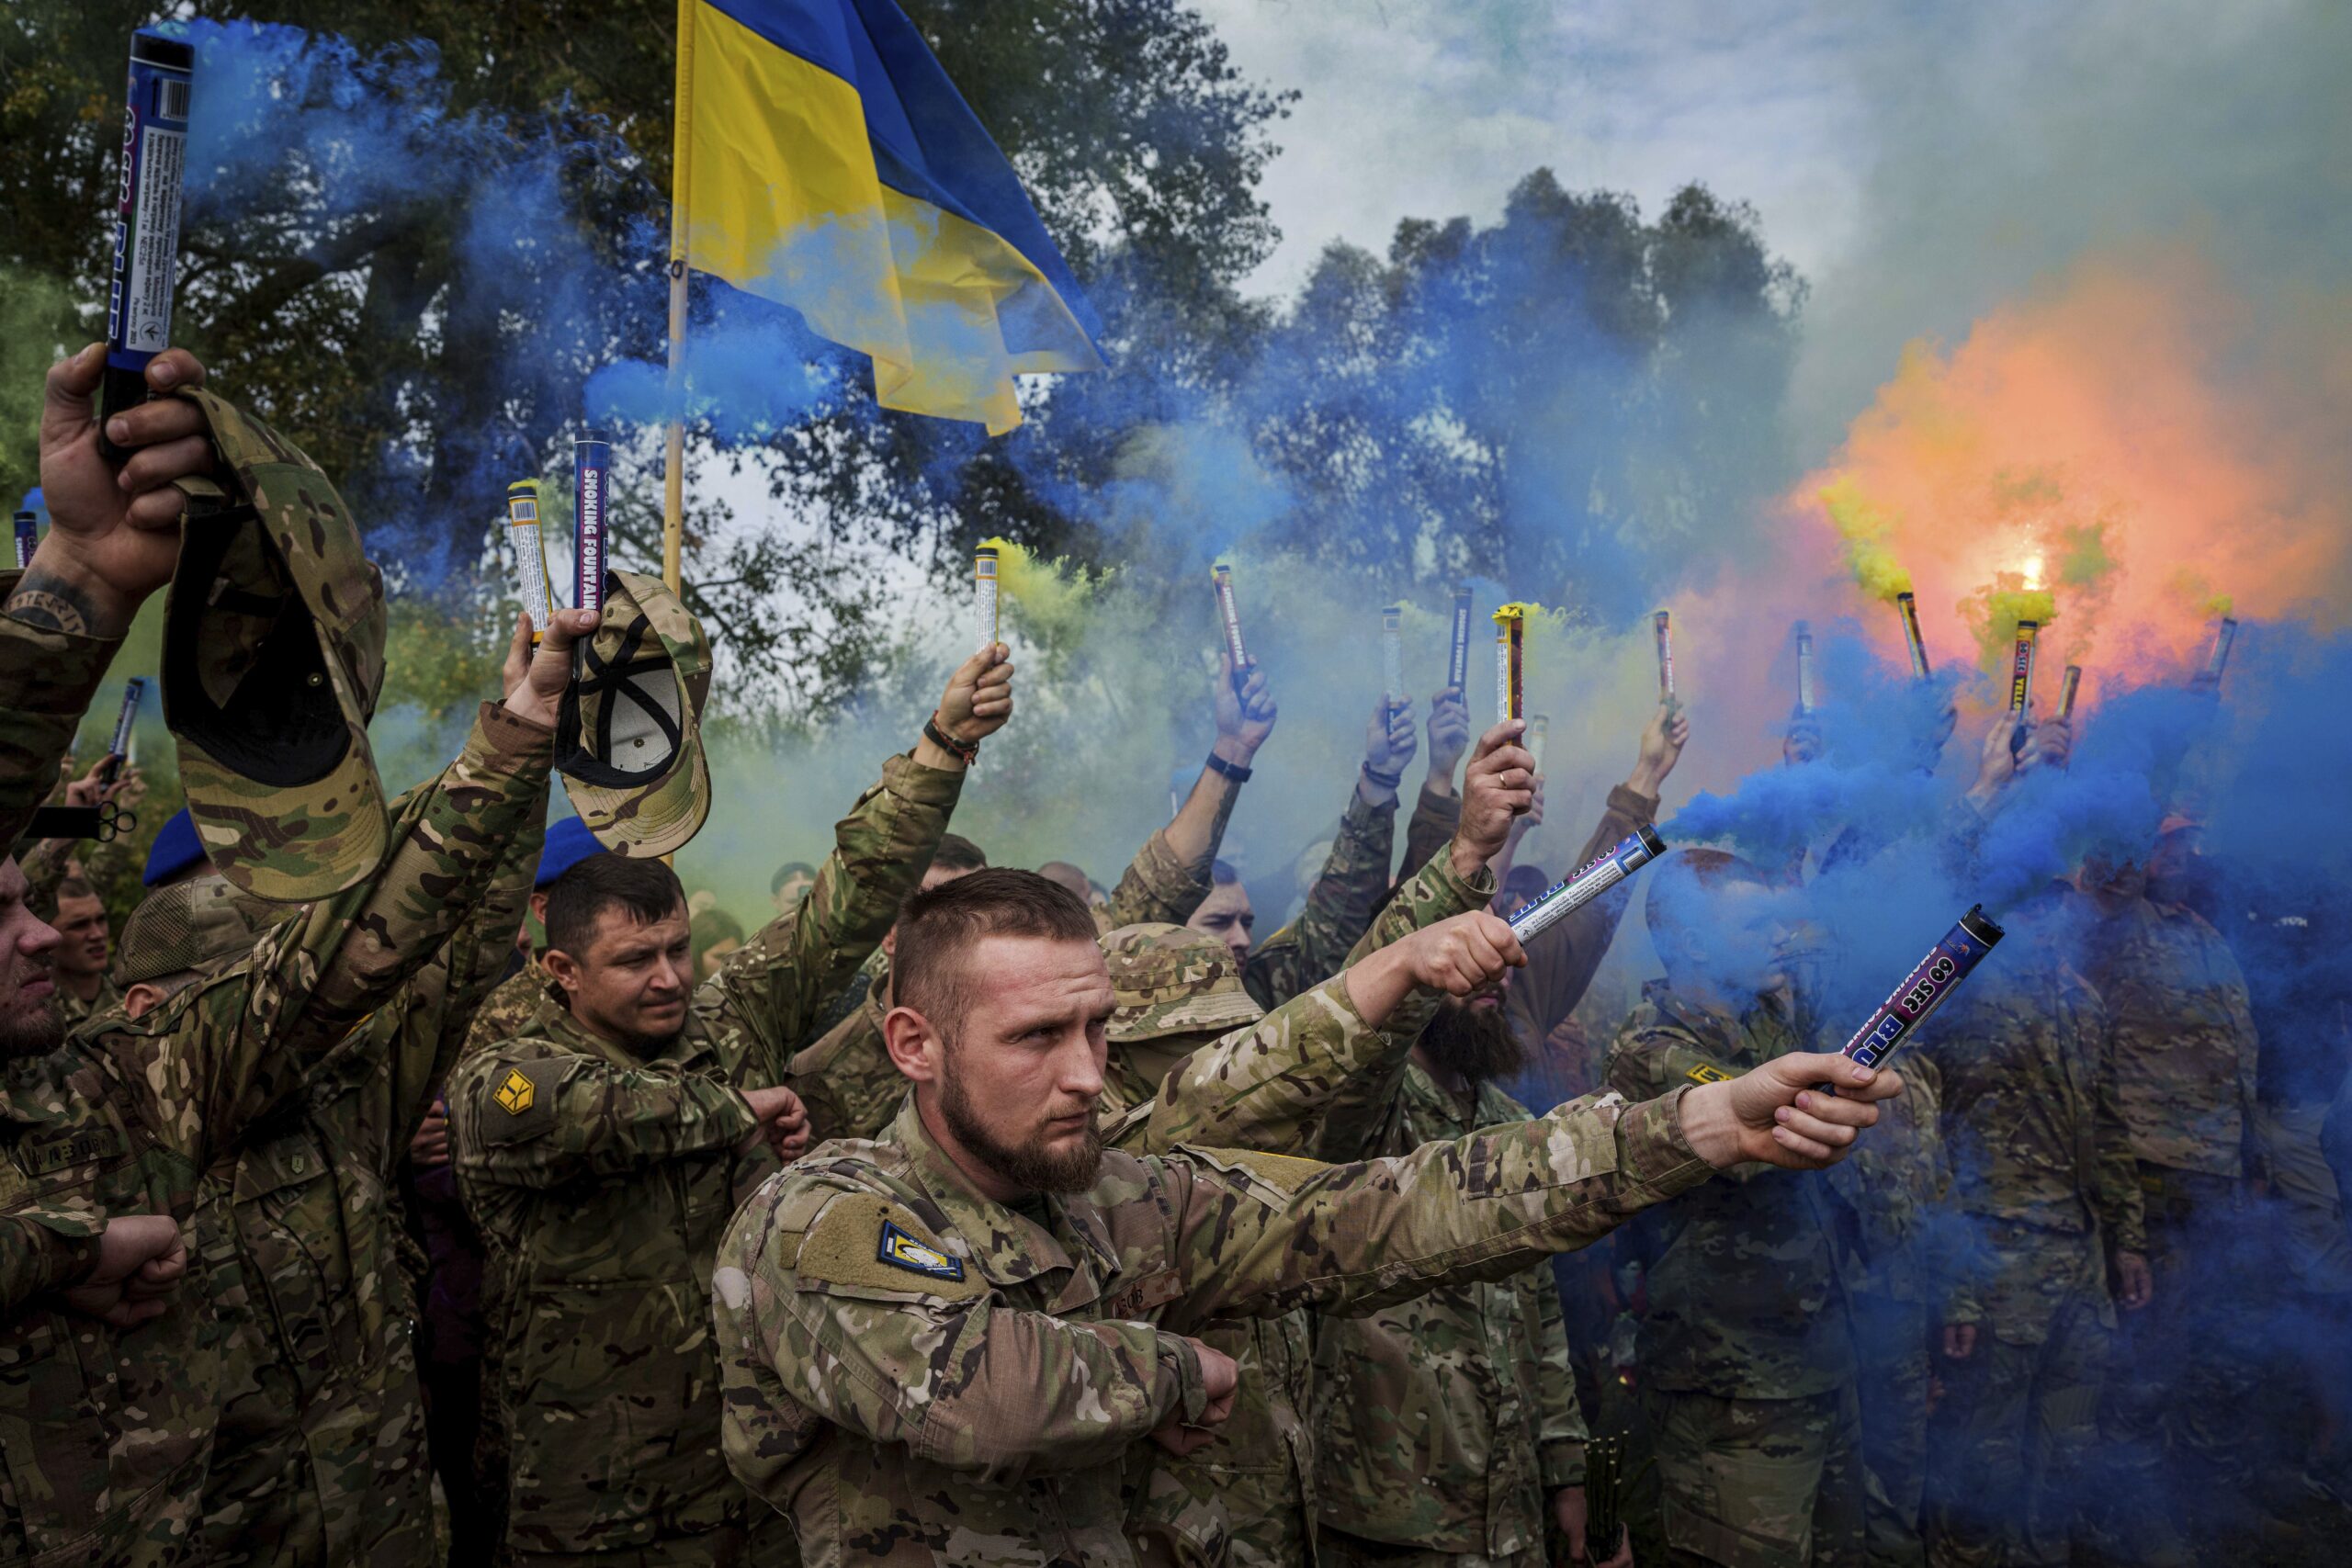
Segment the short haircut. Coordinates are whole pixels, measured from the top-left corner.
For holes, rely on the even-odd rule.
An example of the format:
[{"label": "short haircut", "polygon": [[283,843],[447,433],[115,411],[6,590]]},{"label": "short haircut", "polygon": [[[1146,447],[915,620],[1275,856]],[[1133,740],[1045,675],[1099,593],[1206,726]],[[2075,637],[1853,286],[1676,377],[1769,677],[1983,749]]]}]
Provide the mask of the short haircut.
[{"label": "short haircut", "polygon": [[1691,925],[1706,895],[1734,886],[1749,884],[1769,888],[1770,881],[1753,863],[1724,850],[1701,847],[1679,849],[1663,857],[1648,879],[1644,918],[1654,941]]},{"label": "short haircut", "polygon": [[636,924],[653,923],[683,910],[685,903],[684,888],[673,870],[660,860],[607,853],[590,855],[566,870],[549,886],[544,921],[548,947],[578,957],[593,939],[601,916],[608,909],[622,908]]},{"label": "short haircut", "polygon": [[95,898],[100,897],[96,889],[91,883],[81,877],[69,875],[62,879],[56,886],[56,897],[61,906],[63,900],[71,898]]},{"label": "short haircut", "polygon": [[970,872],[987,868],[989,864],[985,852],[969,840],[955,833],[944,833],[941,838],[932,863],[941,869],[962,872]]},{"label": "short haircut", "polygon": [[1214,861],[1212,867],[1212,882],[1214,886],[1229,886],[1240,882],[1239,873],[1230,863],[1221,858]]},{"label": "short haircut", "polygon": [[1085,902],[1065,887],[1034,872],[1012,868],[983,869],[910,896],[901,907],[896,932],[892,978],[896,1002],[921,1012],[946,1035],[967,1007],[966,960],[971,950],[988,937],[1006,936],[1093,943],[1098,936],[1092,915]]},{"label": "short haircut", "polygon": [[1036,868],[1038,874],[1066,888],[1080,898],[1088,897],[1091,884],[1081,868],[1068,861],[1055,860],[1045,863]]},{"label": "short haircut", "polygon": [[781,892],[786,883],[797,877],[804,876],[813,880],[816,874],[815,868],[807,863],[792,862],[779,867],[772,877],[771,891],[772,897]]}]

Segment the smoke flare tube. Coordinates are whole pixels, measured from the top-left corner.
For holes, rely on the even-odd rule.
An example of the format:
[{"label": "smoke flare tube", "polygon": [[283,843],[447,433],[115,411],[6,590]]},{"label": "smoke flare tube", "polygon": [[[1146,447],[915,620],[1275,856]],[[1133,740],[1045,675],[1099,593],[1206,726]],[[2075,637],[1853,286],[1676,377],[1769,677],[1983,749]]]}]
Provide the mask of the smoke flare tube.
[{"label": "smoke flare tube", "polygon": [[1654,626],[1659,669],[1660,699],[1662,704],[1670,708],[1676,705],[1676,694],[1669,611],[1660,610],[1654,615]]},{"label": "smoke flare tube", "polygon": [[1448,687],[1466,696],[1472,618],[1472,591],[1464,585],[1456,589],[1453,597],[1452,632],[1448,669]]},{"label": "smoke flare tube", "polygon": [[38,513],[28,510],[16,512],[13,518],[16,567],[21,570],[29,567],[38,544]]},{"label": "smoke flare tube", "polygon": [[976,547],[974,560],[975,610],[978,626],[983,634],[983,649],[992,649],[1001,638],[1001,604],[999,577],[1000,551],[997,547],[985,544]]},{"label": "smoke flare tube", "polygon": [[1980,904],[1970,908],[1844,1046],[1841,1054],[1863,1066],[1881,1067],[1954,992],[2005,934],[2002,928],[1984,916]]},{"label": "smoke flare tube", "polygon": [[1392,604],[1382,611],[1381,649],[1385,696],[1391,710],[1400,706],[1404,699],[1402,635],[1403,605]]},{"label": "smoke flare tube", "polygon": [[129,757],[135,722],[143,693],[144,678],[132,676],[126,682],[123,701],[107,760],[102,765],[100,774],[101,784],[111,784],[116,781],[122,764]]},{"label": "smoke flare tube", "polygon": [[1548,728],[1548,717],[1541,713],[1531,716],[1524,742],[1533,760],[1535,772],[1539,776],[1543,775]]},{"label": "smoke flare tube", "polygon": [[2012,754],[2023,750],[2027,734],[2026,723],[2031,696],[2039,625],[2038,621],[2021,620],[2018,623],[2013,655],[2008,707],[2018,725],[2011,737]]},{"label": "smoke flare tube", "polygon": [[539,510],[540,488],[537,480],[526,479],[511,482],[507,491],[509,538],[515,556],[518,595],[522,609],[532,618],[532,646],[537,647],[554,612]]},{"label": "smoke flare tube", "polygon": [[610,443],[601,432],[590,430],[574,441],[573,461],[575,487],[574,542],[574,608],[601,611],[605,599],[607,565]]},{"label": "smoke flare tube", "polygon": [[1810,717],[1815,710],[1814,682],[1814,639],[1806,621],[1796,622],[1795,643],[1797,668],[1797,688],[1796,713],[1799,717]]},{"label": "smoke flare tube", "polygon": [[2199,679],[2206,685],[2219,686],[2231,655],[2238,628],[2238,621],[2224,615],[2215,625],[2213,640]]},{"label": "smoke flare tube", "polygon": [[1497,629],[1498,720],[1504,721],[1524,717],[1525,617],[1527,606],[1514,602],[1498,607],[1492,615]]},{"label": "smoke flare tube", "polygon": [[1645,824],[1611,850],[1524,906],[1509,922],[1515,936],[1523,944],[1559,921],[1621,884],[1664,852],[1665,845],[1654,827]]},{"label": "smoke flare tube", "polygon": [[194,48],[185,41],[141,29],[133,32],[130,45],[108,302],[108,333],[98,420],[101,454],[118,467],[130,455],[104,434],[111,416],[147,400],[144,369],[169,344],[183,197],[183,179],[194,61]]},{"label": "smoke flare tube", "polygon": [[1920,627],[1915,593],[1904,592],[1896,595],[1896,604],[1905,632],[1913,674],[1916,680],[1925,682],[1930,679],[1932,672]]},{"label": "smoke flare tube", "polygon": [[1239,626],[1234,595],[1231,566],[1221,562],[1213,566],[1213,584],[1227,652],[1233,668],[1233,678],[1238,689],[1244,678],[1249,660]]},{"label": "smoke flare tube", "polygon": [[2083,671],[2080,665],[2069,664],[2064,668],[2057,716],[2062,720],[2070,720],[2075,710]]}]

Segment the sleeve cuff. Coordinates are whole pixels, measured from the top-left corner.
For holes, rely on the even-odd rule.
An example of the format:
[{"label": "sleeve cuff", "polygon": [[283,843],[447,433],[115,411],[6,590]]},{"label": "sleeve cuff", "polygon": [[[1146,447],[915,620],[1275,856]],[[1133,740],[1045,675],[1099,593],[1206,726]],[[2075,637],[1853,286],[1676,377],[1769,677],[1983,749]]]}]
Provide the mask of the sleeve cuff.
[{"label": "sleeve cuff", "polygon": [[1195,1344],[1181,1336],[1164,1332],[1159,1334],[1159,1359],[1162,1379],[1172,1382],[1176,1396],[1159,1406],[1169,1414],[1180,1414],[1186,1425],[1198,1425],[1209,1403]]},{"label": "sleeve cuff", "polygon": [[944,770],[930,768],[914,761],[910,752],[888,758],[883,766],[882,789],[913,804],[943,807],[952,807],[958,798],[967,772],[961,770]]},{"label": "sleeve cuff", "polygon": [[1607,811],[1635,824],[1654,821],[1660,804],[1660,797],[1643,794],[1621,784],[1612,787],[1607,800]]},{"label": "sleeve cuff", "polygon": [[1583,1441],[1555,1441],[1544,1444],[1539,1458],[1543,1487],[1548,1493],[1569,1487],[1582,1487],[1587,1480],[1586,1446]]},{"label": "sleeve cuff", "polygon": [[474,733],[467,745],[471,759],[483,772],[518,777],[535,765],[543,769],[551,761],[555,735],[553,728],[515,714],[500,703],[486,701],[481,705]]},{"label": "sleeve cuff", "polygon": [[17,1210],[10,1216],[23,1226],[33,1251],[37,1275],[44,1292],[64,1288],[86,1274],[97,1260],[98,1239],[107,1224],[102,1212],[35,1207]]},{"label": "sleeve cuff", "polygon": [[1659,1198],[1671,1197],[1702,1183],[1715,1172],[1690,1144],[1681,1123],[1681,1100],[1694,1086],[1684,1083],[1664,1096],[1630,1107],[1620,1122],[1619,1134],[1624,1150],[1625,1168],[1638,1183]]}]

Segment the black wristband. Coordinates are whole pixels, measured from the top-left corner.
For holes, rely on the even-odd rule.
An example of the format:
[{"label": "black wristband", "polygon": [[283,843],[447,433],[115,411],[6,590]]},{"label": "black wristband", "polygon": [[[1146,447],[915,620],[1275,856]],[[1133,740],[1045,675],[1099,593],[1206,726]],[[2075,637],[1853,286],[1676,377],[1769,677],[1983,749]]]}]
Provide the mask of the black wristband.
[{"label": "black wristband", "polygon": [[1238,784],[1248,782],[1253,774],[1250,768],[1229,762],[1213,752],[1207,755],[1205,765],[1208,769]]},{"label": "black wristband", "polygon": [[1402,771],[1393,774],[1380,773],[1367,761],[1362,767],[1363,777],[1368,782],[1382,789],[1396,791],[1401,784]]},{"label": "black wristband", "polygon": [[958,756],[967,766],[976,761],[979,750],[978,742],[961,743],[947,735],[939,726],[936,712],[923,722],[922,732],[924,737],[942,749]]}]

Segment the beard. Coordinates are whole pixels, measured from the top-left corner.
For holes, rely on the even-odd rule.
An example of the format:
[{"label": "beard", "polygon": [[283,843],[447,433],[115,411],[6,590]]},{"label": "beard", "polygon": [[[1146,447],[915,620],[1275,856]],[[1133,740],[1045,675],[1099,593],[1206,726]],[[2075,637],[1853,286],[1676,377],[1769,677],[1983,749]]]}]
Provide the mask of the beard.
[{"label": "beard", "polygon": [[55,991],[41,1003],[28,1005],[12,996],[5,1009],[0,1009],[0,1061],[41,1055],[56,1049],[62,1043],[65,1033]]},{"label": "beard", "polygon": [[1026,1192],[1067,1195],[1085,1191],[1094,1184],[1104,1150],[1098,1123],[1091,1118],[1083,1139],[1072,1148],[1055,1150],[1035,1143],[1018,1146],[1002,1141],[978,1116],[952,1066],[941,1079],[939,1107],[947,1127],[966,1151],[987,1165],[993,1173]]},{"label": "beard", "polygon": [[1417,1043],[1431,1063],[1442,1071],[1475,1083],[1503,1080],[1516,1077],[1526,1065],[1526,1052],[1511,1028],[1505,1009],[1500,1006],[1472,1007],[1461,999],[1446,998],[1424,1029]]}]

